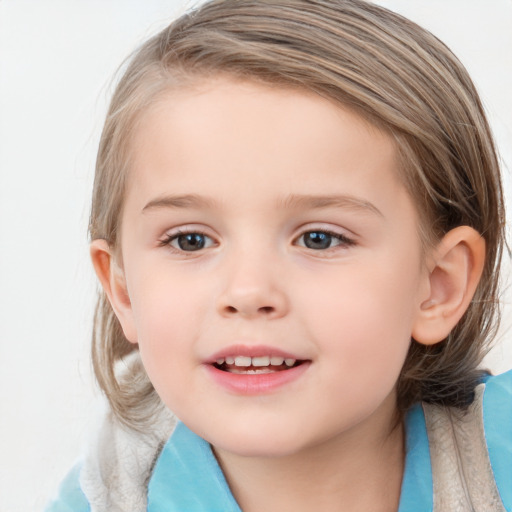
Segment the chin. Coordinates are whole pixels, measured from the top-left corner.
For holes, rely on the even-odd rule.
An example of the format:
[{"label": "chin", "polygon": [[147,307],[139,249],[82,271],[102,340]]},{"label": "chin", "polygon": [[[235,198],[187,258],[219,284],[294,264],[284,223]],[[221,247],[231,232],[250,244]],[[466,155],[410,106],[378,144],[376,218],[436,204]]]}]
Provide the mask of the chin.
[{"label": "chin", "polygon": [[261,428],[263,429],[256,429],[252,432],[243,431],[242,435],[237,431],[224,432],[222,436],[213,436],[209,439],[205,437],[214,448],[243,457],[266,458],[277,458],[291,456],[299,452],[305,448],[303,438],[295,436],[289,432],[276,431]]},{"label": "chin", "polygon": [[246,443],[242,442],[237,444],[213,445],[214,450],[221,450],[241,457],[254,458],[281,458],[291,456],[295,454],[300,450],[296,447],[287,446],[287,447],[271,445],[269,446],[264,446],[247,442]]}]

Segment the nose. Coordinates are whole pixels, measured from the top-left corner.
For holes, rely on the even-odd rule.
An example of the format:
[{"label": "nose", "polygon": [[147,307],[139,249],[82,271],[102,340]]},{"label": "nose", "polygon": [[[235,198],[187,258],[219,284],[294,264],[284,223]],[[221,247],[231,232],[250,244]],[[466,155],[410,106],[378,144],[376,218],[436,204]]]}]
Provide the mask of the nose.
[{"label": "nose", "polygon": [[280,275],[276,264],[267,258],[263,258],[253,255],[237,262],[231,261],[227,263],[223,281],[222,291],[218,297],[217,305],[218,313],[225,317],[257,318],[276,319],[286,315],[289,308],[284,279]]}]

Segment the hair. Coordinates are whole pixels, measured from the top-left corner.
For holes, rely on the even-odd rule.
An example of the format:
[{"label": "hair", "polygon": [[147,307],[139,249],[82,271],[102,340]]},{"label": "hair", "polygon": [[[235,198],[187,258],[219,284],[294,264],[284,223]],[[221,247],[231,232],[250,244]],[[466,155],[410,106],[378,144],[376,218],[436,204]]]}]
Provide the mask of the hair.
[{"label": "hair", "polygon": [[[498,287],[501,255],[504,244],[504,211],[499,165],[490,129],[480,99],[466,70],[446,46],[428,31],[395,13],[361,0],[213,0],[184,15],[136,50],[114,92],[99,145],[90,221],[90,239],[105,239],[112,248],[117,248],[130,158],[130,140],[141,114],[168,90],[218,75],[311,91],[357,113],[393,137],[399,157],[399,172],[419,211],[421,240],[430,247],[454,226],[471,225],[486,241],[486,260],[481,281],[464,316],[446,339],[431,347],[412,341],[397,386],[397,406],[403,412],[418,400],[463,408],[472,400],[474,388],[482,376],[479,367],[497,328],[499,317]],[[100,292],[95,315],[92,351],[95,374],[116,415],[125,423],[139,429],[147,418],[148,405],[160,403],[138,357],[137,346],[128,342],[104,293]],[[136,353],[130,376],[121,380],[117,366],[132,352]]]}]

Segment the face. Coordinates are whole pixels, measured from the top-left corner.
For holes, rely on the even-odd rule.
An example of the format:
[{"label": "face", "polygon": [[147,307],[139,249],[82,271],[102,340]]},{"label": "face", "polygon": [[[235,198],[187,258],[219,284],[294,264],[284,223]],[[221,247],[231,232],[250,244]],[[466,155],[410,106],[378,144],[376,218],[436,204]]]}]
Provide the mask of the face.
[{"label": "face", "polygon": [[200,84],[196,89],[171,92],[143,115],[133,140],[133,161],[123,213],[121,237],[122,271],[127,297],[117,312],[129,340],[138,343],[146,370],[162,400],[187,425],[219,449],[244,455],[287,455],[390,423],[395,406],[394,388],[408,349],[413,325],[426,291],[416,210],[398,175],[395,149],[389,137],[354,114],[311,93],[219,79]]}]

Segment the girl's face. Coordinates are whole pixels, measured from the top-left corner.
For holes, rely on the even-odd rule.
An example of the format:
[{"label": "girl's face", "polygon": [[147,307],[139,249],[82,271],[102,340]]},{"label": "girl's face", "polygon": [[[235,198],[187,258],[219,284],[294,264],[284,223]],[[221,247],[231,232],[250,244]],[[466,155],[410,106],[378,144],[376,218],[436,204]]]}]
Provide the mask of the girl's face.
[{"label": "girl's face", "polygon": [[121,245],[123,268],[120,288],[126,283],[127,295],[117,310],[127,337],[138,344],[145,367],[161,399],[192,429],[220,450],[245,455],[282,456],[369,432],[384,436],[389,432],[395,408],[395,385],[405,358],[418,312],[428,293],[428,280],[421,254],[417,212],[398,176],[396,154],[391,138],[356,115],[316,95],[302,91],[217,78],[192,89],[171,92],[144,114],[133,139],[133,162],[122,220]]}]

